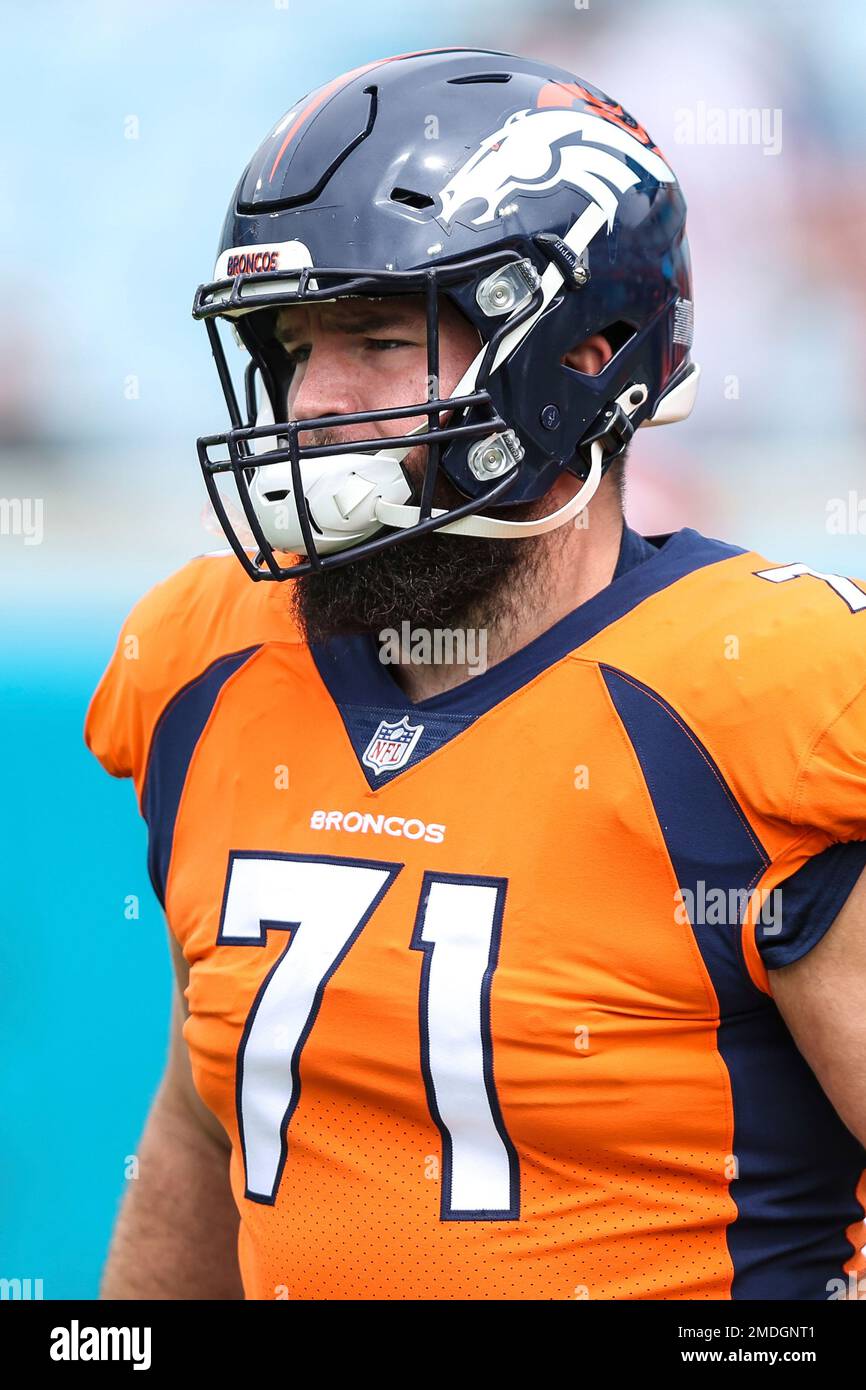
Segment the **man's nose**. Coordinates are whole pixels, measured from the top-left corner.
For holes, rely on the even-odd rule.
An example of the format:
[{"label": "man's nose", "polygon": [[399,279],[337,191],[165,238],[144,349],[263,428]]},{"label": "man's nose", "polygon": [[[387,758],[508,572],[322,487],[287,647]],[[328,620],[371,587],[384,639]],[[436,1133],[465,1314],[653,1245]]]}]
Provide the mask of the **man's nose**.
[{"label": "man's nose", "polygon": [[337,346],[320,343],[312,345],[308,357],[294,378],[299,382],[295,390],[290,385],[288,401],[291,419],[302,421],[333,415],[344,415],[360,408],[354,398],[351,374],[347,369],[345,358]]}]

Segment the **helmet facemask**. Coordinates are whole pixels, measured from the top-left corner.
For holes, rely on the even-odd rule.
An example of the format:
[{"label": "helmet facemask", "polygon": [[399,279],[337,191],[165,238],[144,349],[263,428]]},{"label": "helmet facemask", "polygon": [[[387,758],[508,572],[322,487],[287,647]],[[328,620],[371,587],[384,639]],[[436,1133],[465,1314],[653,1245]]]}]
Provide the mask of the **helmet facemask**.
[{"label": "helmet facemask", "polygon": [[[501,341],[535,312],[542,298],[538,275],[532,276],[513,312],[499,314],[472,364],[450,396],[439,398],[440,297],[443,287],[475,281],[495,287],[504,298],[520,255],[506,250],[454,266],[417,271],[360,273],[336,268],[313,268],[239,275],[199,288],[193,314],[205,321],[233,428],[198,440],[199,459],[211,502],[233,548],[251,577],[280,580],[343,564],[400,542],[409,528],[417,535],[447,526],[497,503],[517,481],[521,451],[484,384]],[[286,414],[291,368],[273,334],[276,310],[289,304],[332,302],[348,297],[414,293],[423,292],[426,314],[427,399],[400,406],[293,421],[273,417]],[[482,493],[444,511],[433,506],[443,451],[456,441],[467,447],[470,466],[486,484]],[[299,434],[362,423],[409,419],[424,414],[428,422],[398,435],[323,445],[301,444]],[[426,445],[426,462],[412,526],[386,525],[381,516],[384,506],[405,508],[414,490],[401,462],[419,445]],[[224,474],[231,474],[258,553],[252,558],[232,523],[216,482]],[[218,324],[230,323],[245,357],[241,385],[236,358],[234,372]],[[517,271],[518,283],[525,283],[525,272]]]}]

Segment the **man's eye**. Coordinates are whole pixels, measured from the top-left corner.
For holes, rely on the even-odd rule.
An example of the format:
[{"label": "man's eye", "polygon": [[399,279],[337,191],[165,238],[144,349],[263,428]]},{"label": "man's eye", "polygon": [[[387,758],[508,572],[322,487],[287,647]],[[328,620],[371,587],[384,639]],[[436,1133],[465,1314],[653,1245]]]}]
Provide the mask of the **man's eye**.
[{"label": "man's eye", "polygon": [[[366,346],[375,351],[381,351],[403,347],[412,347],[417,346],[407,340],[391,339],[382,339],[367,337],[364,341]],[[285,354],[290,366],[294,367],[308,360],[311,350],[310,346],[305,345],[292,349],[285,348]]]}]

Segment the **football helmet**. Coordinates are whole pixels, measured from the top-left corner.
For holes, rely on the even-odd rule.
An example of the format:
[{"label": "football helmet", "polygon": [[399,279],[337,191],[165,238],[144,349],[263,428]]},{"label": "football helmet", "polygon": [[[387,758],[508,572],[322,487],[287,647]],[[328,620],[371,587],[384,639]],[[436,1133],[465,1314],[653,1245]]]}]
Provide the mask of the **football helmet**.
[{"label": "football helmet", "polygon": [[[196,291],[192,314],[205,324],[228,409],[230,428],[198,439],[199,460],[214,509],[233,549],[252,578],[278,580],[344,564],[434,529],[449,535],[528,536],[563,525],[587,505],[610,463],[624,452],[637,426],[682,420],[693,404],[699,369],[691,362],[692,296],[684,196],[668,163],[636,120],[602,91],[547,63],[495,51],[454,47],[400,55],[357,67],[301,98],[270,132],[241,176],[225,220],[212,281]],[[428,398],[394,407],[287,420],[293,366],[274,334],[278,312],[284,305],[414,293],[424,297]],[[439,391],[439,305],[445,295],[477,330],[480,349],[458,383],[444,399]],[[298,439],[306,431],[422,417],[400,434],[312,447]],[[568,503],[538,520],[508,519],[508,510],[544,497],[564,470],[582,484]],[[613,357],[596,376],[562,365],[563,355],[596,332],[608,336]],[[217,485],[230,474],[255,543],[250,549]],[[402,462],[414,446],[426,445],[423,480],[414,482]],[[438,478],[450,481],[454,506],[433,506]],[[225,326],[232,327],[241,358],[231,361]]]}]

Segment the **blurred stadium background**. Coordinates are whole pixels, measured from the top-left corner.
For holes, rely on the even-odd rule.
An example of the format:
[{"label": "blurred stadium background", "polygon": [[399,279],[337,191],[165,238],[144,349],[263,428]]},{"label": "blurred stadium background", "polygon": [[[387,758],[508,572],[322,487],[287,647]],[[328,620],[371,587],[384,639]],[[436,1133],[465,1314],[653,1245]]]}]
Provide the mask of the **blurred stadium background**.
[{"label": "blurred stadium background", "polygon": [[[45,1298],[93,1297],[124,1174],[164,1060],[171,986],[164,927],[145,872],[145,836],[129,784],[113,784],[84,750],[81,731],[86,704],[129,607],[145,589],[193,555],[224,544],[207,528],[193,439],[223,422],[223,409],[202,328],[189,317],[193,290],[210,275],[219,228],[236,179],[264,133],[301,95],[341,72],[377,56],[460,43],[548,58],[606,90],[646,126],[677,172],[688,198],[696,297],[696,357],[704,369],[697,409],[689,423],[637,436],[630,465],[629,520],[648,534],[688,526],[759,549],[773,559],[866,576],[866,518],[864,442],[866,199],[861,118],[866,12],[853,0],[821,4],[607,0],[443,0],[431,7],[372,0],[360,8],[335,0],[187,0],[186,4],[33,0],[5,6],[0,196],[3,229],[0,392],[3,854],[0,1278],[42,1279]],[[764,113],[748,140],[711,142],[716,108],[736,125],[740,109]],[[141,899],[137,921],[124,915],[129,894]]]}]

